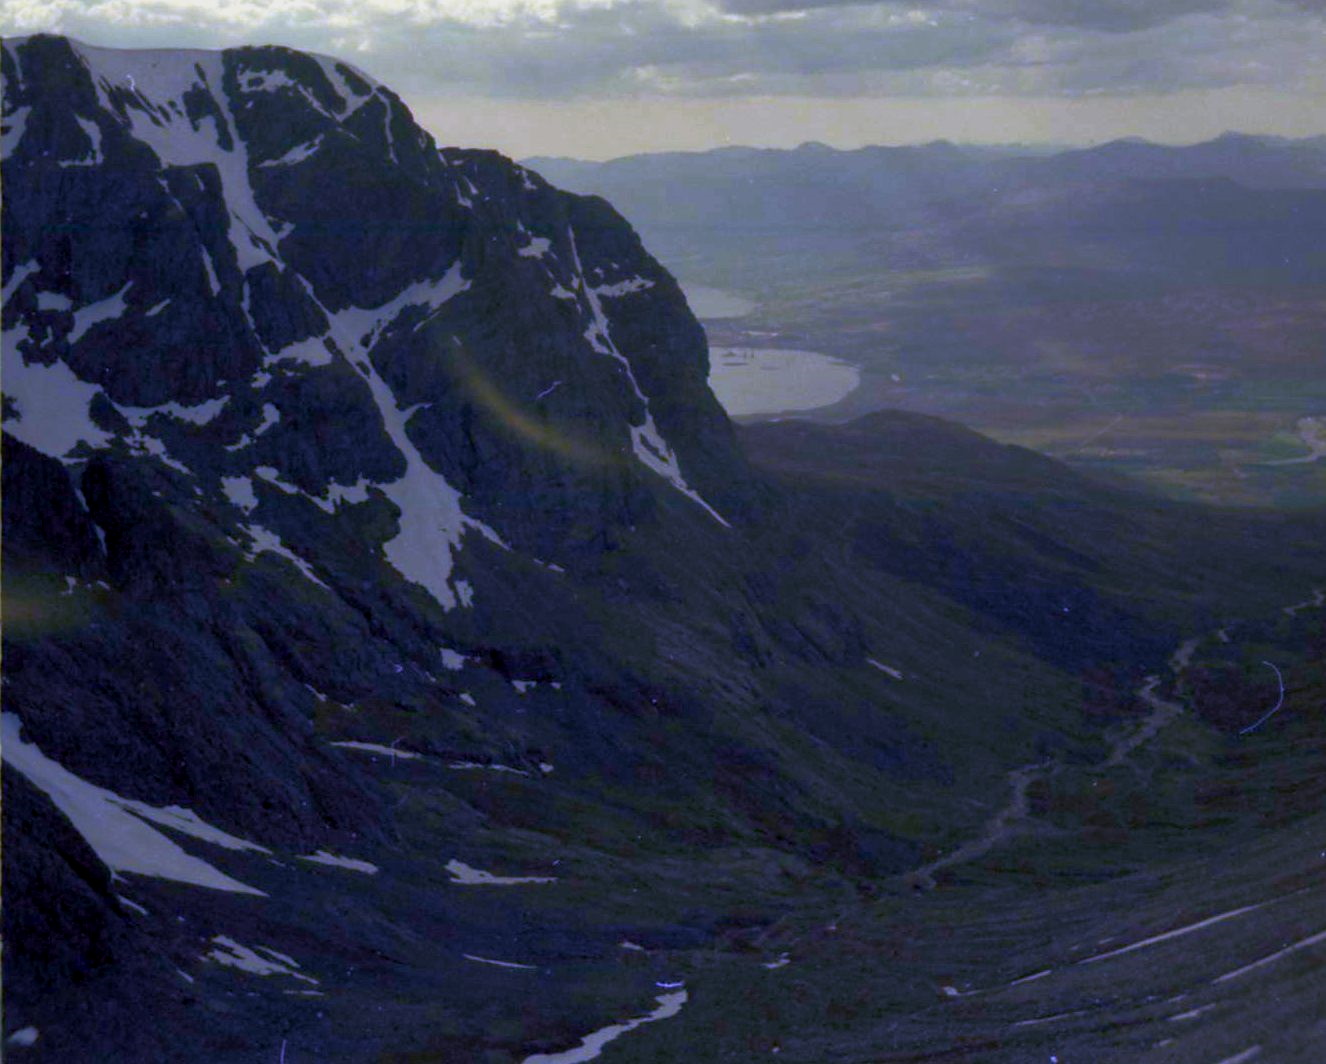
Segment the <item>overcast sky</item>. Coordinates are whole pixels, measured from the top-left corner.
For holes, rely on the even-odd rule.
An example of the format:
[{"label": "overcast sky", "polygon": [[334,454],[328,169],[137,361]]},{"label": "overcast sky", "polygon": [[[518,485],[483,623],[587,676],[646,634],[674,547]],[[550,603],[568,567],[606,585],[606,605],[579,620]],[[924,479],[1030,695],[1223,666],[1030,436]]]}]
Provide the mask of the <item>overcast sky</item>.
[{"label": "overcast sky", "polygon": [[704,148],[729,143],[787,146],[814,139],[842,147],[932,140],[1093,142],[1125,135],[1188,143],[1231,129],[1293,135],[1326,133],[1326,0],[924,0],[843,4],[834,0],[244,0],[0,0],[0,33],[65,32],[90,43],[128,47],[219,47],[241,43],[278,43],[341,56],[397,89],[441,143],[495,147],[515,156],[562,154],[599,158],[647,150]]}]

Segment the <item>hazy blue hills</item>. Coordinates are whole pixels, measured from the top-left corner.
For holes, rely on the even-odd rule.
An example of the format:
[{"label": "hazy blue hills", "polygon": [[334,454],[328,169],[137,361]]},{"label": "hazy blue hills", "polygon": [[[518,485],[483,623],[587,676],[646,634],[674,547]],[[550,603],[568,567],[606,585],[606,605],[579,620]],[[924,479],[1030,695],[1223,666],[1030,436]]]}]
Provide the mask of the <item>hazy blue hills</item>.
[{"label": "hazy blue hills", "polygon": [[946,143],[840,151],[814,144],[791,150],[725,149],[712,152],[629,157],[601,163],[541,160],[532,163],[564,186],[609,197],[682,280],[736,292],[757,306],[742,318],[707,322],[711,339],[727,347],[789,347],[829,353],[863,369],[858,391],[814,416],[837,420],[892,406],[946,416],[1095,469],[1134,476],[1173,496],[1231,502],[1309,505],[1326,501],[1326,477],[1320,464],[1275,464],[1303,453],[1302,433],[1326,408],[1319,363],[1326,323],[1319,295],[1326,266],[1326,141],[1230,134],[1203,143],[1174,147],[1128,138],[1092,147],[1029,153],[1015,147],[974,148]]}]

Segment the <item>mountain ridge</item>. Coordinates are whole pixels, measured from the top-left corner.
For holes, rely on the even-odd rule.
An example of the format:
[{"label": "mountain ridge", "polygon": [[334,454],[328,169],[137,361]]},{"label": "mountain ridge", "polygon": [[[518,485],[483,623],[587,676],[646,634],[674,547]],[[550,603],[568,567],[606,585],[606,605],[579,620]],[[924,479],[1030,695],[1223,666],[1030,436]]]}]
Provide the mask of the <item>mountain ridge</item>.
[{"label": "mountain ridge", "polygon": [[[759,147],[750,145],[726,145],[708,149],[640,152],[598,160],[585,160],[570,156],[539,155],[522,158],[522,163],[536,169],[542,167],[558,173],[562,168],[596,168],[622,166],[650,159],[672,161],[708,157],[765,158],[808,156],[854,157],[879,160],[938,157],[954,160],[1004,160],[1011,171],[1014,166],[1026,167],[1032,160],[1052,160],[1044,165],[1057,166],[1069,161],[1094,165],[1098,160],[1116,156],[1132,160],[1174,160],[1170,165],[1176,168],[1201,164],[1202,159],[1219,159],[1224,151],[1252,147],[1284,153],[1303,153],[1305,160],[1319,162],[1325,136],[1287,137],[1229,131],[1207,140],[1179,144],[1154,141],[1139,137],[1122,137],[1088,145],[962,142],[943,140],[898,144],[867,144],[851,148],[837,148],[818,142],[807,142],[792,148]],[[1320,182],[1320,167],[1314,170],[1313,184]]]}]

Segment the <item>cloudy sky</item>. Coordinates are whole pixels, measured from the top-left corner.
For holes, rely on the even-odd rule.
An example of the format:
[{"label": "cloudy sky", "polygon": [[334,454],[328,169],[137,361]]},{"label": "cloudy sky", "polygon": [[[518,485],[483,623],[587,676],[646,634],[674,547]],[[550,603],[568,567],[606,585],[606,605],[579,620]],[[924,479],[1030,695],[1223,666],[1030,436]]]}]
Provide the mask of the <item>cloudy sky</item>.
[{"label": "cloudy sky", "polygon": [[1187,143],[1231,129],[1292,135],[1326,134],[1326,0],[924,0],[847,3],[836,0],[242,0],[0,0],[0,33],[65,32],[90,43],[129,47],[219,47],[240,43],[279,43],[342,56],[397,89],[441,142],[496,147],[515,156],[562,154],[599,158],[646,150],[703,148],[729,143],[789,146],[812,138],[842,147],[932,140],[1093,142],[1127,134]]}]

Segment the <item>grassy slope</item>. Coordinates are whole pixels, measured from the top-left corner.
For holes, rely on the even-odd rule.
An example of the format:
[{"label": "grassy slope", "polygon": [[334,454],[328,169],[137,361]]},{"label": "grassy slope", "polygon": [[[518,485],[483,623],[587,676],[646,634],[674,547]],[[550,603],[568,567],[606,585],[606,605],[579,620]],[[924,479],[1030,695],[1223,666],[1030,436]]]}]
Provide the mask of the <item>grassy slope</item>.
[{"label": "grassy slope", "polygon": [[[1198,643],[1191,664],[1170,679],[1186,713],[1116,768],[1064,762],[1031,790],[1030,812],[1007,844],[941,874],[936,891],[917,895],[893,879],[817,913],[789,917],[770,931],[733,936],[728,953],[698,960],[690,970],[694,1000],[677,1020],[645,1030],[606,1059],[629,1061],[767,1059],[811,1061],[1032,1060],[1211,1062],[1261,1047],[1257,1059],[1309,1064],[1326,1053],[1326,1032],[1320,1024],[1323,943],[1308,944],[1243,974],[1222,977],[1326,930],[1326,899],[1321,872],[1323,703],[1326,698],[1326,609],[1308,607],[1291,616],[1278,608],[1257,612]],[[1202,929],[1083,965],[1082,960],[1248,906],[1258,906]],[[1277,682],[1266,660],[1281,668],[1287,693],[1281,712],[1252,734],[1238,732],[1276,702]],[[763,966],[785,954],[790,962],[774,970]]]}]

